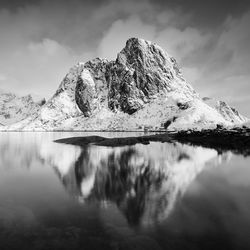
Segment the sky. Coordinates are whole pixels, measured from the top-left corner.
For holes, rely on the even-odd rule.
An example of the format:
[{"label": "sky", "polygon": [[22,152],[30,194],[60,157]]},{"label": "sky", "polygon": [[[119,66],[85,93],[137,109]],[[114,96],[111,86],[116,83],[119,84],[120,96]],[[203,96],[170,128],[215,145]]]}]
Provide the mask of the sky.
[{"label": "sky", "polygon": [[33,93],[48,98],[52,96],[69,69],[78,62],[85,62],[96,57],[115,59],[117,54],[125,45],[127,39],[131,37],[138,37],[157,43],[171,55],[175,57],[182,69],[185,78],[203,97],[207,96],[227,101],[230,105],[236,107],[241,113],[250,117],[250,59],[250,0],[244,0],[203,0],[78,0],[0,0],[0,89],[13,92],[22,95]]}]

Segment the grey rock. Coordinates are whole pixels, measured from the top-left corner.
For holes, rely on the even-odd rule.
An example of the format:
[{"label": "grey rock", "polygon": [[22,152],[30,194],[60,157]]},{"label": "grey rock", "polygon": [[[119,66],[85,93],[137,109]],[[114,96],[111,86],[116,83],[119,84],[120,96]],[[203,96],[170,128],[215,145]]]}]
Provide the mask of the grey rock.
[{"label": "grey rock", "polygon": [[96,109],[99,104],[101,105],[107,98],[107,88],[108,88],[105,75],[106,73],[106,69],[108,61],[104,59],[96,58],[96,59],[89,61],[85,63],[80,75],[78,75],[77,80],[75,92],[75,100],[80,110],[81,110],[85,117],[89,117],[93,111]]},{"label": "grey rock", "polygon": [[173,81],[174,77],[180,77],[181,75],[180,71],[177,67],[175,59],[171,58],[158,46],[150,42],[135,38],[131,38],[126,42],[126,46],[118,55],[116,61],[112,63],[107,73],[108,75],[108,83],[110,87],[110,94],[109,107],[113,110],[118,108],[127,113],[131,114],[143,107],[145,103],[147,103],[158,94],[170,91],[177,86],[173,86]]},{"label": "grey rock", "polygon": [[128,114],[132,114],[142,108],[147,103],[154,99],[157,95],[166,93],[178,88],[187,87],[189,92],[194,95],[196,94],[190,85],[185,82],[176,61],[173,57],[169,57],[159,46],[150,42],[136,38],[131,38],[126,43],[125,47],[118,55],[116,60],[108,62],[107,60],[97,58],[84,64],[84,69],[85,73],[79,76],[77,81],[75,97],[78,106],[85,116],[90,116],[93,111],[96,107],[95,104],[98,97],[104,91],[105,95],[100,100],[107,99],[109,108],[113,111],[120,110]]},{"label": "grey rock", "polygon": [[81,111],[83,112],[84,116],[88,117],[90,115],[91,111],[90,103],[91,103],[93,95],[94,95],[94,88],[91,88],[86,81],[85,81],[80,77],[78,77],[77,82],[75,95],[75,99],[78,106]]},{"label": "grey rock", "polygon": [[43,98],[42,99],[36,102],[39,106],[43,106],[46,102],[46,100],[47,99]]}]

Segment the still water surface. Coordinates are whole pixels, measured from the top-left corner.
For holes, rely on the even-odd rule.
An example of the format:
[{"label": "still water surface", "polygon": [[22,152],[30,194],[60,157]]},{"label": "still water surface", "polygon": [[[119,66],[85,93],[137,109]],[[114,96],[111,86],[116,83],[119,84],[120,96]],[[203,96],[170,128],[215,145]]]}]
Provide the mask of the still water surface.
[{"label": "still water surface", "polygon": [[[250,249],[250,159],[230,152],[219,154],[216,150],[174,143],[164,143],[152,142],[148,145],[137,144],[133,146],[113,147],[94,146],[94,145],[82,147],[55,143],[54,140],[67,137],[93,135],[89,133],[60,133],[0,133],[0,249],[47,249],[112,249],[174,249],[222,249]],[[140,135],[129,133],[99,133],[99,135],[108,137]]]}]

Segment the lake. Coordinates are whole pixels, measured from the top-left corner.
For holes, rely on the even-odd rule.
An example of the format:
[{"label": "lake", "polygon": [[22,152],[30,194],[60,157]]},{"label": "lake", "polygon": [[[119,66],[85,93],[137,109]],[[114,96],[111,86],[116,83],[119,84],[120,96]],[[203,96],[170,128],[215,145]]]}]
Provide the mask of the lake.
[{"label": "lake", "polygon": [[99,135],[109,137],[139,136],[144,133],[91,133],[73,132],[0,133],[0,250],[21,249],[66,249],[112,249],[150,249],[186,249],[204,249],[208,250],[217,249],[250,249],[250,158],[228,152],[218,152],[213,149],[187,145],[176,142],[152,142],[146,145],[140,144],[119,147],[88,145],[82,147],[53,142],[58,139],[77,136]]}]

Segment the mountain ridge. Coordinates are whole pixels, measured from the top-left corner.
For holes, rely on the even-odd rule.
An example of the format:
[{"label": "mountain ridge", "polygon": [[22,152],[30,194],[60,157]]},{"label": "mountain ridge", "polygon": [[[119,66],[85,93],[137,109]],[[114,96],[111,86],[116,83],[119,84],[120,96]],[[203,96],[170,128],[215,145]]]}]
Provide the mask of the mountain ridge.
[{"label": "mountain ridge", "polygon": [[53,97],[39,110],[35,116],[31,116],[4,129],[8,130],[111,130],[172,129],[176,130],[194,128],[199,129],[220,126],[232,126],[249,121],[224,102],[220,102],[215,106],[207,104],[184,78],[176,60],[155,43],[136,38],[130,38],[123,49],[118,54],[116,60],[110,61],[100,58],[96,58],[85,63],[79,63],[72,67],[61,83]]},{"label": "mountain ridge", "polygon": [[3,125],[8,125],[19,121],[24,119],[37,113],[40,109],[43,104],[47,101],[43,98],[38,97],[30,94],[24,96],[20,96],[9,92],[4,92],[6,91],[2,90],[0,92],[0,125],[5,126]]}]

